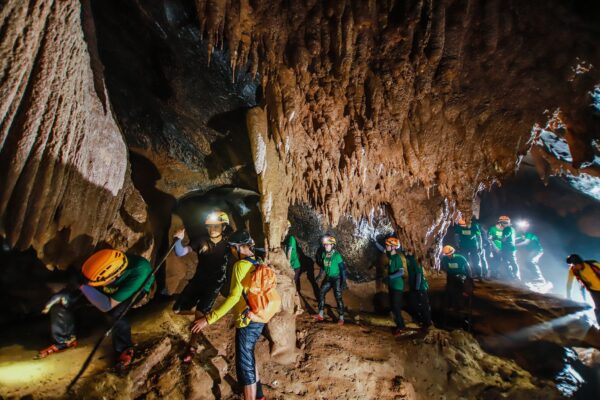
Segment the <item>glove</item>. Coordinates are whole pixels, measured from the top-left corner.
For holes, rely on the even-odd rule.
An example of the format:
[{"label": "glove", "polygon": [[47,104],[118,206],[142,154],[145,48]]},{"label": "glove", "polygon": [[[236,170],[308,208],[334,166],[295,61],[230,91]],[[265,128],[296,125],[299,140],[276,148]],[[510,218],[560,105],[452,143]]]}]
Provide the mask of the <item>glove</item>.
[{"label": "glove", "polygon": [[61,291],[61,292],[54,294],[45,305],[42,311],[42,314],[47,314],[54,305],[59,304],[60,304],[66,307],[70,304],[71,300],[69,293],[65,291]]}]

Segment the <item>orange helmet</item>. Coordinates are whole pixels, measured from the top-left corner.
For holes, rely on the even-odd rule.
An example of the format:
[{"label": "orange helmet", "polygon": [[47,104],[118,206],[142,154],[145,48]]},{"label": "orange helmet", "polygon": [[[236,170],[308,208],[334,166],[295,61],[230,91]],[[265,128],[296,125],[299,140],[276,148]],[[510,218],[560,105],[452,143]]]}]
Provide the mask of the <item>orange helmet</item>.
[{"label": "orange helmet", "polygon": [[511,220],[510,219],[508,216],[501,216],[498,218],[498,222],[505,222],[510,223]]},{"label": "orange helmet", "polygon": [[83,265],[82,270],[83,275],[89,280],[88,284],[91,286],[102,286],[110,282],[122,274],[128,264],[127,258],[123,252],[112,249],[105,249],[95,253],[87,259]]},{"label": "orange helmet", "polygon": [[443,247],[442,251],[445,256],[450,256],[454,254],[455,253],[455,249],[451,246],[449,245],[447,245]]},{"label": "orange helmet", "polygon": [[460,220],[459,218],[458,225],[462,227],[466,227],[467,225],[466,221],[462,218]]},{"label": "orange helmet", "polygon": [[205,225],[212,225],[229,224],[229,219],[226,213],[221,211],[215,211],[208,214],[208,215],[205,220]]},{"label": "orange helmet", "polygon": [[386,246],[390,246],[394,248],[398,248],[400,246],[400,242],[398,238],[394,237],[390,237],[386,239],[385,244]]},{"label": "orange helmet", "polygon": [[336,239],[335,237],[330,235],[327,235],[322,238],[322,243],[323,245],[330,244],[335,245],[336,243]]}]

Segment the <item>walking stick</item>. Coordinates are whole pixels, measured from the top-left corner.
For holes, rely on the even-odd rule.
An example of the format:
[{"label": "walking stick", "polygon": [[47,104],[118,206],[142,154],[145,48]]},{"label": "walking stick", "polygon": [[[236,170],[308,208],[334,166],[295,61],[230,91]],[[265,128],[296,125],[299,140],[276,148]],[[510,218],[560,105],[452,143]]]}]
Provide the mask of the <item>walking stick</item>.
[{"label": "walking stick", "polygon": [[147,282],[155,275],[158,270],[166,260],[169,255],[173,250],[175,246],[174,242],[170,247],[165,255],[161,260],[154,268],[151,274],[145,279],[140,288],[131,298],[131,300],[127,306],[116,319],[111,326],[98,340],[90,353],[84,362],[80,370],[67,387],[67,393],[71,392],[74,386],[86,370],[98,349],[105,338],[111,335],[112,332],[117,323],[123,318],[133,305],[135,305]]}]

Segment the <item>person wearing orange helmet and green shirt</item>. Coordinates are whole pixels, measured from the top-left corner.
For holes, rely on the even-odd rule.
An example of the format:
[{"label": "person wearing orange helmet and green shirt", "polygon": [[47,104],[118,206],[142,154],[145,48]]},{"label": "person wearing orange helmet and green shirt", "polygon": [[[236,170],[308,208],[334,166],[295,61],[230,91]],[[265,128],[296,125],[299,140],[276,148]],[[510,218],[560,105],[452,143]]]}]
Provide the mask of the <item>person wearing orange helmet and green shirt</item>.
[{"label": "person wearing orange helmet and green shirt", "polygon": [[[154,278],[149,261],[142,257],[111,249],[105,249],[95,253],[84,262],[81,273],[85,279],[85,283],[79,286],[80,291],[92,305],[102,312],[106,314],[111,322],[115,321],[128,306],[133,297],[139,290],[143,290],[143,296],[138,297],[137,306],[144,304],[149,300],[151,289],[154,283]],[[44,358],[50,355],[76,346],[75,323],[73,310],[80,304],[81,297],[77,292],[65,290],[53,295],[44,308],[43,313],[50,313],[51,323],[51,332],[54,343],[38,353],[38,358]],[[133,345],[131,337],[131,328],[127,318],[121,318],[112,329],[113,348],[118,357],[117,369],[127,367],[133,360]]]},{"label": "person wearing orange helmet and green shirt", "polygon": [[468,223],[464,219],[460,219],[454,227],[454,231],[456,236],[456,241],[461,252],[469,262],[473,271],[474,277],[479,278],[484,278],[488,272],[483,269],[484,264],[482,259],[483,255],[483,242],[481,230],[479,224],[476,222],[472,221]]},{"label": "person wearing orange helmet and green shirt", "polygon": [[447,304],[448,308],[453,308],[459,311],[463,309],[463,298],[464,286],[467,279],[468,278],[472,277],[470,266],[465,257],[456,253],[454,247],[447,245],[442,248],[443,255],[440,264],[442,271],[446,272],[447,276],[446,286]]},{"label": "person wearing orange helmet and green shirt", "polygon": [[320,255],[321,259],[318,264],[323,266],[317,278],[318,281],[324,274],[325,276],[322,282],[319,293],[318,314],[314,316],[315,320],[320,321],[324,321],[324,314],[325,298],[328,291],[333,289],[335,298],[337,303],[339,317],[338,324],[343,326],[344,322],[344,304],[342,296],[342,292],[345,285],[346,274],[344,261],[341,255],[335,248],[337,242],[335,237],[331,235],[325,235],[321,240],[324,250]]},{"label": "person wearing orange helmet and green shirt", "polygon": [[398,337],[405,330],[405,323],[402,316],[402,312],[404,289],[404,279],[408,266],[408,262],[405,255],[398,251],[400,247],[399,239],[395,237],[388,237],[385,241],[385,248],[388,259],[387,283],[388,287],[390,307],[394,318],[394,322],[396,326],[393,332],[394,336]]},{"label": "person wearing orange helmet and green shirt", "polygon": [[496,277],[501,277],[505,275],[509,278],[520,281],[521,278],[518,263],[516,257],[516,234],[514,229],[511,225],[511,219],[507,216],[500,216],[497,223],[488,230],[489,240],[493,243],[494,255],[497,261],[495,266],[498,270],[496,272]]},{"label": "person wearing orange helmet and green shirt", "polygon": [[406,257],[408,266],[408,270],[409,304],[415,320],[420,324],[422,329],[428,329],[432,324],[430,307],[428,293],[429,286],[422,266],[411,252],[405,249],[404,253]]}]

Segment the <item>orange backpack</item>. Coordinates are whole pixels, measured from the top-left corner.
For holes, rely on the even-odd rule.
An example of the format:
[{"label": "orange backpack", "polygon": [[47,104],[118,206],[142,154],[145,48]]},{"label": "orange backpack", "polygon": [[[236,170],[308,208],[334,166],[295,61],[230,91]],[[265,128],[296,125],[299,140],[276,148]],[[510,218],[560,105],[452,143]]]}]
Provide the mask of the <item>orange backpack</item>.
[{"label": "orange backpack", "polygon": [[275,273],[271,267],[263,263],[250,258],[245,259],[255,265],[255,270],[251,273],[250,282],[247,292],[243,292],[243,296],[248,306],[248,311],[252,312],[251,320],[255,322],[268,323],[272,317],[280,311],[281,307],[281,298],[276,288],[277,282]]}]

